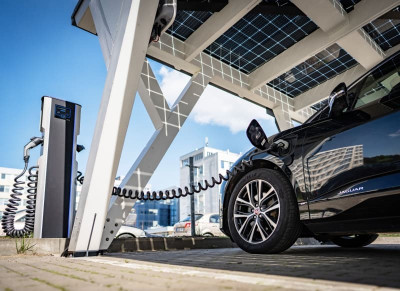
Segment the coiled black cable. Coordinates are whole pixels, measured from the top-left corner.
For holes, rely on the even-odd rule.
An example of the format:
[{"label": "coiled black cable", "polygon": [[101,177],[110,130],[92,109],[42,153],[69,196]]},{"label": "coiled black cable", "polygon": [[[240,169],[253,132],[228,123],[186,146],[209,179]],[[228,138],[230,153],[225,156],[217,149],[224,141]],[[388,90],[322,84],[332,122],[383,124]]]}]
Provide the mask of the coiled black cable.
[{"label": "coiled black cable", "polygon": [[25,188],[21,186],[26,182],[18,180],[25,174],[28,166],[28,161],[26,161],[25,166],[21,174],[15,177],[11,197],[4,212],[2,219],[2,229],[8,236],[13,237],[21,237],[31,233],[34,227],[35,214],[36,198],[37,188],[38,174],[37,167],[30,167],[29,172],[28,179],[29,181],[27,185],[28,186],[27,205],[26,215],[24,227],[23,229],[15,229],[15,218],[21,199],[22,193],[21,191]]},{"label": "coiled black cable", "polygon": [[82,173],[83,172],[77,171],[77,175],[76,179],[82,186],[84,179],[84,177]]},{"label": "coiled black cable", "polygon": [[177,198],[184,197],[198,193],[214,187],[221,184],[223,181],[227,181],[239,173],[245,172],[247,168],[253,167],[252,155],[248,161],[243,161],[238,165],[233,167],[232,171],[226,170],[226,176],[221,175],[220,173],[217,179],[213,177],[211,178],[212,182],[210,184],[206,179],[204,182],[204,187],[200,182],[197,186],[192,186],[190,191],[188,186],[184,187],[184,191],[180,188],[171,190],[161,191],[156,192],[156,191],[151,192],[149,191],[146,192],[124,188],[117,187],[113,187],[112,195],[131,199],[144,200],[142,201],[164,200]]}]

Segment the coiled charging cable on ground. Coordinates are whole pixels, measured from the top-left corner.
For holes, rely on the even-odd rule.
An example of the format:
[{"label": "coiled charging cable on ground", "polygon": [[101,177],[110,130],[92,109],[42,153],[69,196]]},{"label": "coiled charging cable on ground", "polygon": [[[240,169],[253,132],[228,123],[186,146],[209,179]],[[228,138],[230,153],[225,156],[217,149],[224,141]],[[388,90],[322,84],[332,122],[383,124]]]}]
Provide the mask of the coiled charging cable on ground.
[{"label": "coiled charging cable on ground", "polygon": [[27,203],[24,227],[21,229],[15,229],[15,220],[21,200],[22,192],[25,188],[21,186],[26,183],[20,179],[27,172],[30,157],[29,150],[43,143],[43,139],[38,137],[34,137],[24,146],[24,159],[25,165],[22,173],[15,177],[12,192],[8,203],[3,215],[1,222],[3,231],[10,237],[22,237],[28,235],[33,232],[35,217],[36,200],[38,177],[38,166],[31,167],[28,171],[28,175],[27,178],[29,182],[27,184],[28,187],[27,192]]},{"label": "coiled charging cable on ground", "polygon": [[28,172],[29,174],[27,178],[29,182],[27,184],[28,187],[27,192],[27,201],[25,221],[24,227],[21,229],[15,229],[15,218],[21,201],[22,191],[25,189],[21,186],[26,183],[20,179],[27,171],[28,163],[29,162],[25,162],[25,166],[21,174],[18,175],[14,180],[14,182],[11,197],[4,212],[2,219],[2,229],[8,236],[13,237],[21,237],[29,234],[33,231],[34,227],[35,216],[36,198],[37,189],[38,173],[37,166],[30,168]]}]

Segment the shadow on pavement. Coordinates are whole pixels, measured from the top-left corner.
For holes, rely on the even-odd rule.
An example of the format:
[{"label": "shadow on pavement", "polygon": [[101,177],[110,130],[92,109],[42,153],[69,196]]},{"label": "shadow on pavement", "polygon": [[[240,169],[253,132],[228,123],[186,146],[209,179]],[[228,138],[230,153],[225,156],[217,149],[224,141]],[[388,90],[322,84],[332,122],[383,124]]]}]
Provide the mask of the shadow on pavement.
[{"label": "shadow on pavement", "polygon": [[355,249],[346,249],[333,246],[300,246],[294,247],[281,254],[265,255],[249,254],[239,249],[220,249],[198,250],[121,253],[107,254],[110,256],[149,262],[184,266],[197,267],[271,275],[276,275],[325,280],[356,283],[388,287],[400,288],[400,245],[372,245],[367,247]]}]

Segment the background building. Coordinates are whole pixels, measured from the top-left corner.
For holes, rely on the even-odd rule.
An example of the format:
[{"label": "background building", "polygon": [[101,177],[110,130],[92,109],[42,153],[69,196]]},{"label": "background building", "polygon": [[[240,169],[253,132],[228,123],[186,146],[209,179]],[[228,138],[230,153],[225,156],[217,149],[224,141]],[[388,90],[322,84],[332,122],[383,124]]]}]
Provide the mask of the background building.
[{"label": "background building", "polygon": [[[219,173],[225,175],[227,170],[238,160],[241,154],[232,153],[229,150],[225,151],[205,146],[180,157],[180,187],[190,186],[190,173],[188,165],[189,165],[189,158],[193,156],[195,171],[194,180],[195,184],[204,182],[205,179],[211,182],[211,177],[217,177]],[[219,199],[220,185],[213,188],[195,195],[195,212],[203,214],[208,213],[219,213]],[[188,196],[179,199],[179,205],[180,221],[190,214],[190,197]]]},{"label": "background building", "polygon": [[[161,227],[172,226],[179,221],[179,205],[177,199],[170,199],[172,200],[152,201],[137,201],[130,215],[136,215],[136,220],[132,224],[133,220],[124,222],[126,225],[130,225],[136,227],[140,229],[146,230],[150,228],[157,228]],[[175,186],[170,189],[176,188]]]}]

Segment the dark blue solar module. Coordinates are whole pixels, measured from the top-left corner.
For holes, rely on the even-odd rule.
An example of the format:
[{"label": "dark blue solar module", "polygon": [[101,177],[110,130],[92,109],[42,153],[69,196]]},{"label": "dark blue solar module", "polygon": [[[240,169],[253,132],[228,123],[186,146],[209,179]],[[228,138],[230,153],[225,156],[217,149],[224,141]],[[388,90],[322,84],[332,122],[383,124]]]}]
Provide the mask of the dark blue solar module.
[{"label": "dark blue solar module", "polygon": [[308,17],[303,16],[270,15],[250,12],[240,20],[213,43],[204,51],[247,74],[254,70],[308,35],[318,28]]},{"label": "dark blue solar module", "polygon": [[334,44],[325,50],[310,58],[309,59],[293,68],[289,71],[268,83],[268,85],[289,96],[294,97],[341,73],[357,64],[357,62],[344,50],[336,44]]},{"label": "dark blue solar module", "polygon": [[176,17],[174,22],[167,32],[172,35],[184,41],[198,28],[213,14],[212,12],[196,11],[190,11],[178,10]]},{"label": "dark blue solar module", "polygon": [[339,1],[341,4],[344,10],[348,13],[353,10],[355,4],[356,4],[362,0],[339,0]]},{"label": "dark blue solar module", "polygon": [[[381,49],[385,51],[395,46],[400,43],[400,19],[384,19],[380,18],[375,20],[363,27],[363,28],[371,37],[381,48]],[[398,7],[393,10],[393,12],[400,12],[400,7]]]},{"label": "dark blue solar module", "polygon": [[[262,14],[256,7],[234,25],[207,48],[205,52],[235,68],[247,74],[253,71],[319,28],[305,15],[268,14],[266,9]],[[316,55],[270,82],[269,85],[289,96],[294,97],[312,88],[357,64],[353,58],[337,45],[332,46]],[[213,12],[189,11],[179,10],[174,23],[167,32],[184,41],[211,16]],[[333,0],[340,2],[346,12],[352,12],[353,6],[362,0]],[[263,0],[265,4],[280,6],[294,6],[287,0]],[[390,29],[391,40],[395,40],[394,31],[395,29],[400,42],[400,35],[394,25]]]}]

